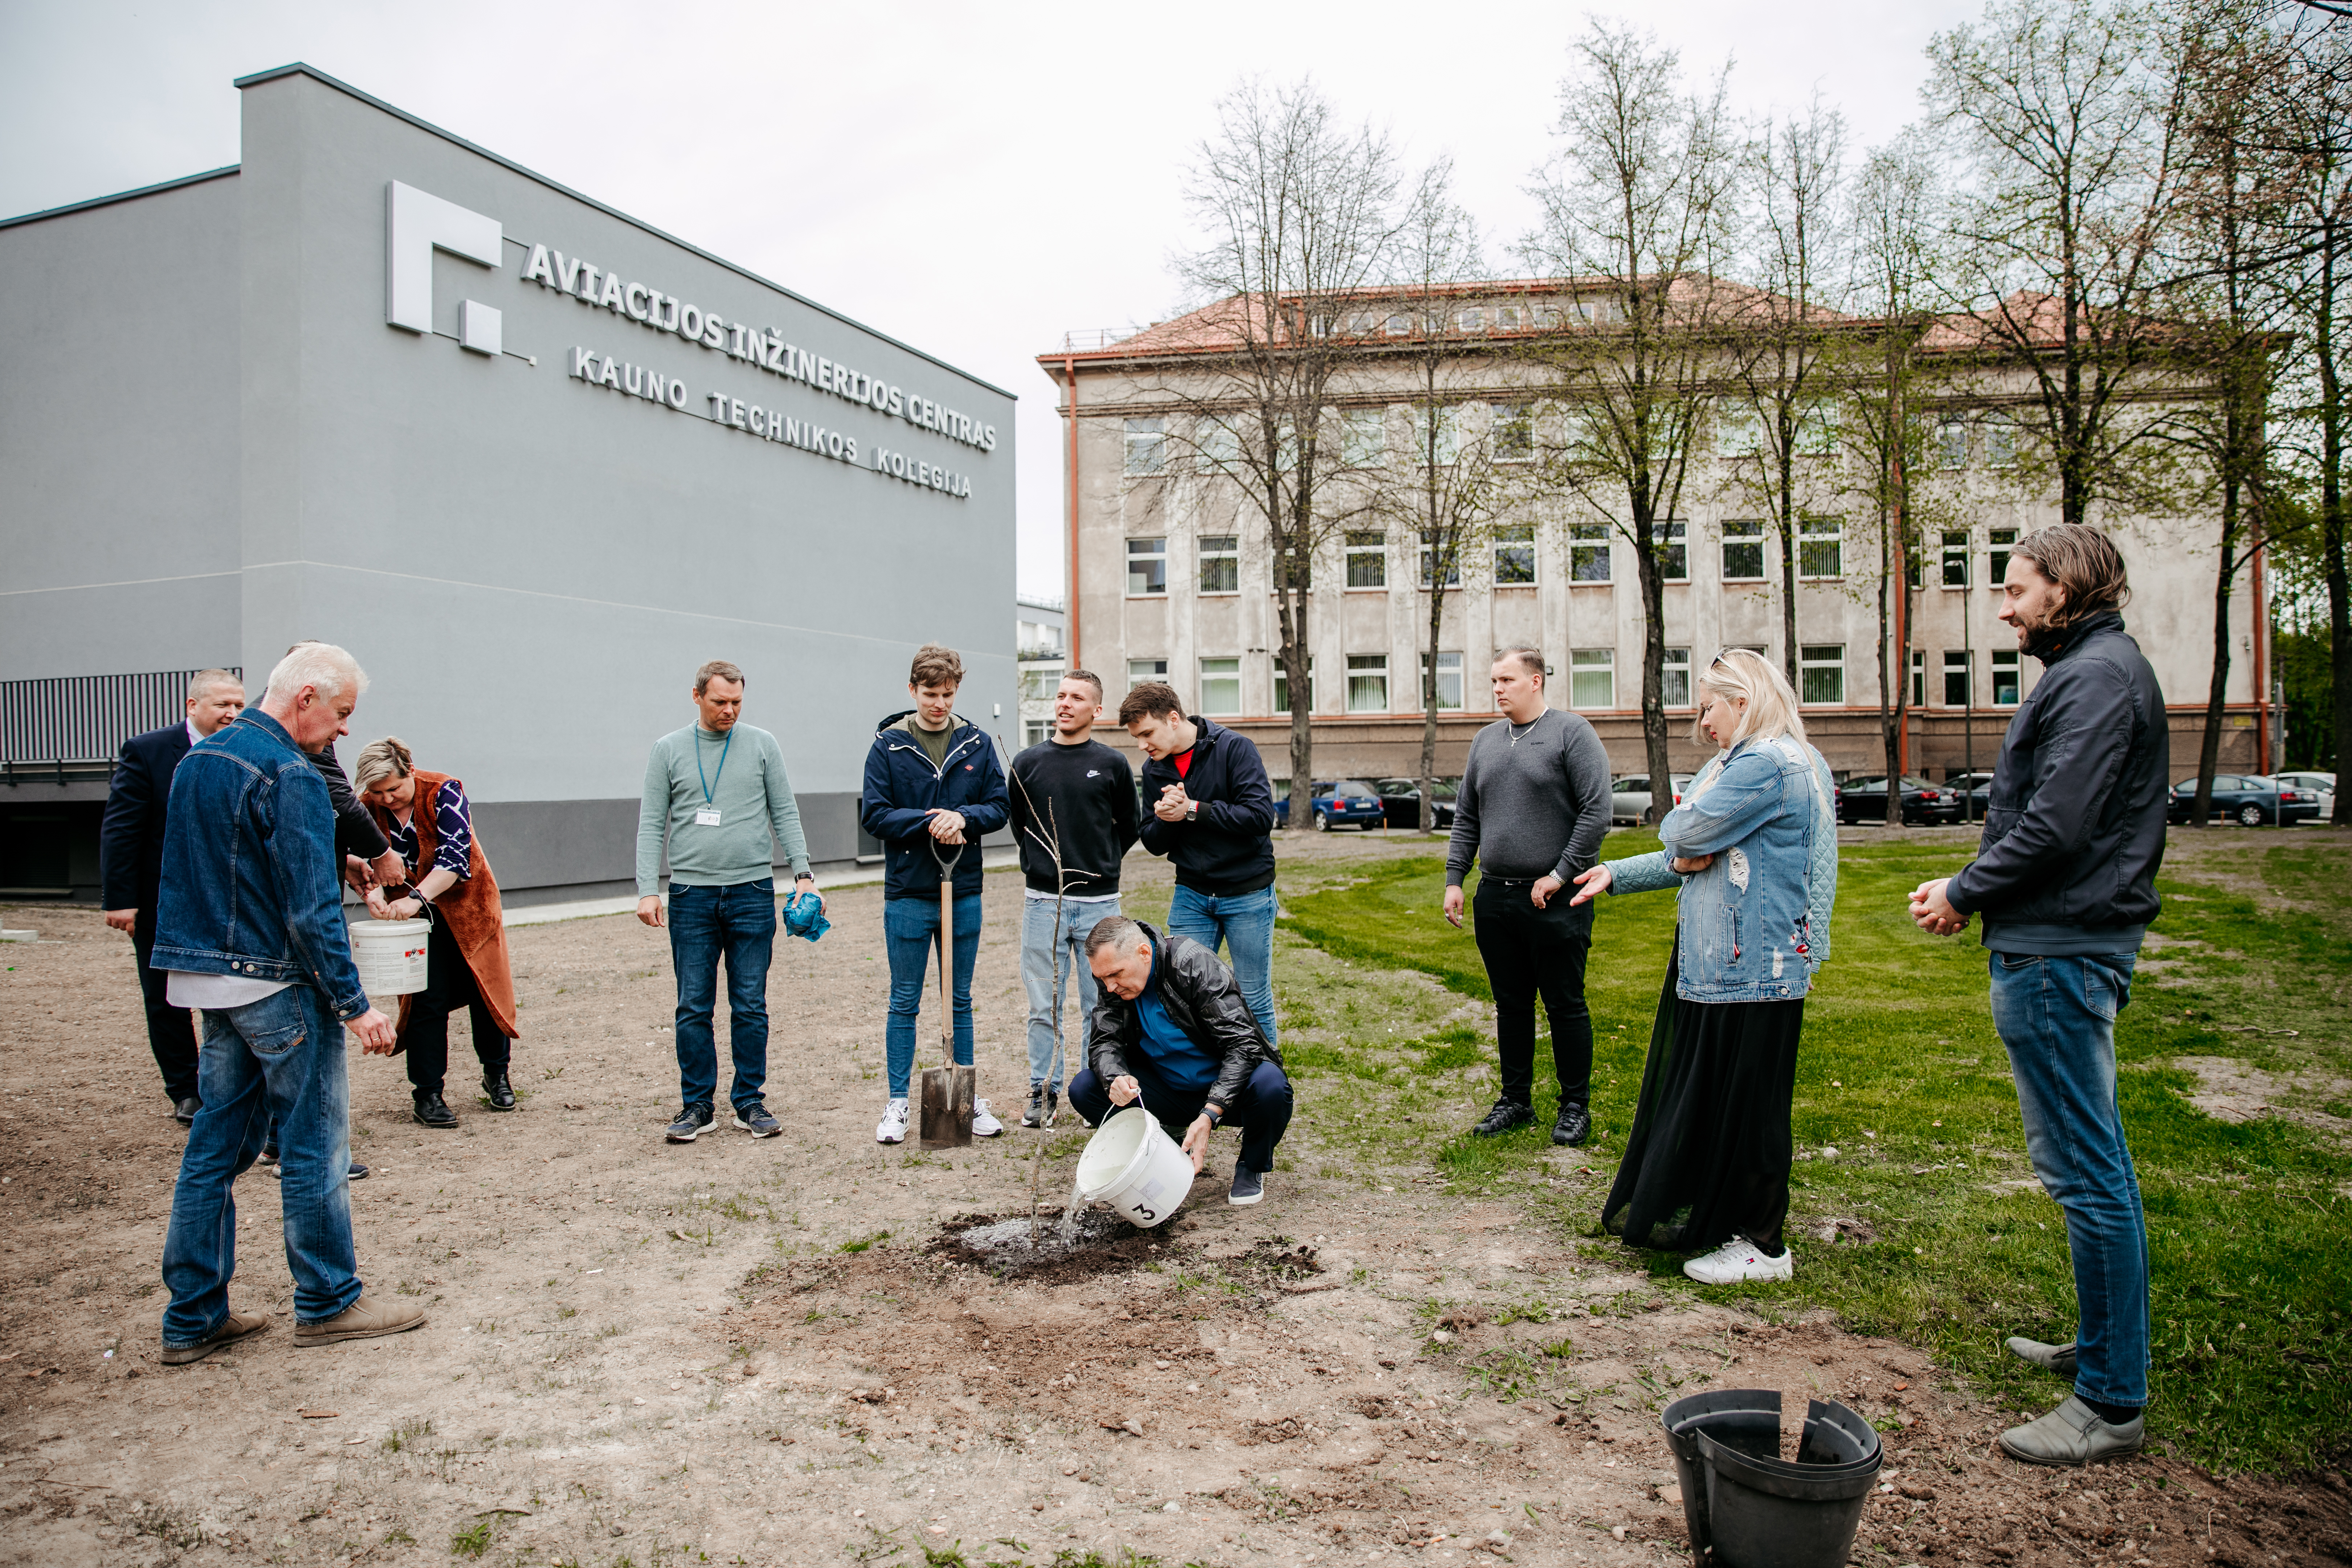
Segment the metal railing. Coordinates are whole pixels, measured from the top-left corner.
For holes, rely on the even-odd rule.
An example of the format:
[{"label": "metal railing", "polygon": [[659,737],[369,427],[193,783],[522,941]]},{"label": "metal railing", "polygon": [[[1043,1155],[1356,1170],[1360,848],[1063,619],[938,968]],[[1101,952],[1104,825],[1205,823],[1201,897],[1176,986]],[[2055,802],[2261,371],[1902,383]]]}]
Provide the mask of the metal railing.
[{"label": "metal railing", "polygon": [[1087,352],[1109,347],[1134,334],[1131,328],[1075,329],[1065,332],[1060,348],[1065,353]]},{"label": "metal railing", "polygon": [[[197,671],[184,670],[0,681],[0,783],[12,784],[31,780],[66,784],[72,777],[104,777],[122,742],[133,735],[164,727],[184,716],[187,682]],[[242,679],[241,668],[229,671]]]}]

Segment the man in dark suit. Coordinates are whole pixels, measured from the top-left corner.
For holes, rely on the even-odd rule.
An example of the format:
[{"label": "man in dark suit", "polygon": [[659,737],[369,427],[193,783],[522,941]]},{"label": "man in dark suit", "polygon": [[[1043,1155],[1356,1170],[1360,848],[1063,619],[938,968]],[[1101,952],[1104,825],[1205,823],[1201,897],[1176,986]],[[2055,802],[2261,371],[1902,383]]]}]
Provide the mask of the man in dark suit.
[{"label": "man in dark suit", "polygon": [[131,935],[152,1048],[177,1120],[186,1126],[199,1108],[197,1043],[188,1011],[172,1006],[166,997],[167,975],[148,966],[156,934],[154,923],[169,795],[175,770],[191,747],[236,717],[245,705],[245,691],[238,677],[218,668],[199,671],[189,680],[184,721],[123,742],[114,771],[101,829],[101,883],[107,924]]}]

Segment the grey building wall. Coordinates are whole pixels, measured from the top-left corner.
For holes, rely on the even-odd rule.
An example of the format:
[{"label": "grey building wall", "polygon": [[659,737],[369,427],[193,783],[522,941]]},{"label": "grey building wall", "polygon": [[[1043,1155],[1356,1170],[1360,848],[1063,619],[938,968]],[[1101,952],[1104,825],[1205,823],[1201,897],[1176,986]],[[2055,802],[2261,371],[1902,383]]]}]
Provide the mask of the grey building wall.
[{"label": "grey building wall", "polygon": [[[1014,594],[1013,398],[997,389],[299,68],[245,81],[241,170],[232,177],[0,230],[0,258],[19,283],[0,296],[0,350],[65,378],[66,395],[26,374],[0,378],[0,456],[11,490],[37,489],[44,504],[8,521],[0,678],[242,662],[255,692],[290,641],[312,636],[349,647],[372,676],[344,749],[398,733],[425,766],[459,774],[483,809],[483,841],[505,886],[571,892],[619,890],[632,872],[635,810],[650,742],[691,721],[691,672],[706,658],[731,658],[747,671],[746,721],[779,735],[819,861],[846,864],[857,852],[854,796],[877,719],[904,706],[908,659],[927,640],[960,647],[969,672],[960,708],[1014,740],[1015,670],[1003,610]],[[995,426],[998,444],[986,453],[523,279],[530,247],[542,244],[786,338]],[[386,184],[394,180],[498,220],[507,241],[496,269],[435,252],[432,336],[386,324]],[[956,498],[701,417],[718,392],[970,475],[972,493]],[[685,413],[598,387],[570,374],[578,347],[686,382]],[[502,311],[505,353],[486,358],[454,340],[467,298]]]}]

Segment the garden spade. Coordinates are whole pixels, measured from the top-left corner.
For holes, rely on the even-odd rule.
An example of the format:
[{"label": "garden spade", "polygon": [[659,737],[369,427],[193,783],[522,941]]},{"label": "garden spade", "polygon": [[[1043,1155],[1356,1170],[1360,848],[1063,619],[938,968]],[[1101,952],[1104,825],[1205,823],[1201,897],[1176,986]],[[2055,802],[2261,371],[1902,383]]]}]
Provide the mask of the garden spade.
[{"label": "garden spade", "polygon": [[962,849],[959,845],[953,856],[941,858],[937,839],[932,840],[932,853],[940,865],[940,1016],[942,1028],[943,1065],[919,1073],[918,1144],[926,1151],[971,1146],[972,1136],[977,1068],[954,1063],[952,1004],[950,983],[954,937],[952,874]]}]

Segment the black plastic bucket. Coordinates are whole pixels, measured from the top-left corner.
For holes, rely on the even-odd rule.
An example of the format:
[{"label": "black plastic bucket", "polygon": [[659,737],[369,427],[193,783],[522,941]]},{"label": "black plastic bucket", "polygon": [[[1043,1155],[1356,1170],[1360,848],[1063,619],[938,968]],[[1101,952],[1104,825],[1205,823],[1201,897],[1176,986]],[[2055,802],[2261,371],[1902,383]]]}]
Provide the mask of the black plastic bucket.
[{"label": "black plastic bucket", "polygon": [[1717,1390],[1668,1405],[1662,1417],[1675,1459],[1695,1563],[1703,1568],[1843,1568],[1884,1457],[1877,1432],[1862,1416],[1836,1402],[1811,1401],[1796,1461],[1779,1458],[1781,1396],[1777,1390]]}]

